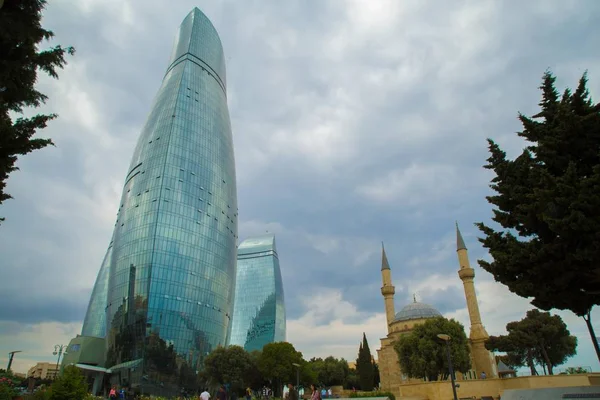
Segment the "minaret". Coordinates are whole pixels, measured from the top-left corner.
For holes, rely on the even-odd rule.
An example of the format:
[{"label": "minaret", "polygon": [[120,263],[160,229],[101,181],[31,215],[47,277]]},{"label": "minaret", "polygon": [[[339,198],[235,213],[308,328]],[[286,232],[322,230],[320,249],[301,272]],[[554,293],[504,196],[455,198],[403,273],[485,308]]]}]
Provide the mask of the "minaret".
[{"label": "minaret", "polygon": [[497,370],[490,351],[485,348],[485,343],[489,337],[482,323],[475,290],[474,283],[475,273],[469,262],[468,253],[457,223],[456,224],[457,246],[457,252],[460,268],[458,272],[459,276],[463,283],[464,289],[470,321],[470,333],[469,337],[471,344],[471,353],[474,364],[473,366],[478,376],[483,372],[490,378],[497,376]]},{"label": "minaret", "polygon": [[394,297],[395,292],[395,288],[392,283],[391,272],[383,244],[382,241],[382,264],[381,268],[382,280],[383,285],[381,289],[381,292],[384,298],[388,329],[388,334],[390,331],[390,325],[393,321],[395,316]]}]

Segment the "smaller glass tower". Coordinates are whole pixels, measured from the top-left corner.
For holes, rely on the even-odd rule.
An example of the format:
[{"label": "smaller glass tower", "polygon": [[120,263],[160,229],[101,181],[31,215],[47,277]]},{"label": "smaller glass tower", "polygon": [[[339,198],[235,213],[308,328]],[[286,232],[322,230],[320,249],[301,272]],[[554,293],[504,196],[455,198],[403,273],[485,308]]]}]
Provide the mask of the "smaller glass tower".
[{"label": "smaller glass tower", "polygon": [[284,295],[282,279],[274,235],[264,235],[250,238],[240,244],[238,248],[237,265],[237,274],[234,307],[231,332],[229,344],[244,347],[247,351],[260,350],[268,343],[286,341],[286,324]]}]

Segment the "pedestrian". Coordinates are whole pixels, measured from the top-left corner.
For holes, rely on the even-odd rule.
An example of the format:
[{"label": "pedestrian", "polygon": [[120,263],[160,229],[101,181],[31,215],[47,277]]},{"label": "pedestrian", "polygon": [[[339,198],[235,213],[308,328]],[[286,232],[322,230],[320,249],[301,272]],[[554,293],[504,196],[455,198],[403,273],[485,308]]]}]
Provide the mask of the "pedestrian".
[{"label": "pedestrian", "polygon": [[115,385],[114,384],[110,390],[109,394],[109,398],[111,399],[116,399],[117,397],[117,390]]},{"label": "pedestrian", "polygon": [[311,384],[310,387],[312,392],[311,395],[311,400],[322,400],[320,392],[314,384]]}]

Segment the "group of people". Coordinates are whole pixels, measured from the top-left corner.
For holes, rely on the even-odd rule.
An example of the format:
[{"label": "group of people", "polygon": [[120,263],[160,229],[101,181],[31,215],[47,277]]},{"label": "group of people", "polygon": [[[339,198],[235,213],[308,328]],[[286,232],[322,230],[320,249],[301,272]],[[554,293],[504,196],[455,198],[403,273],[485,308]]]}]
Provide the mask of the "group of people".
[{"label": "group of people", "polygon": [[[216,394],[216,400],[236,400],[232,398],[228,399],[228,398],[225,386],[220,386]],[[200,400],[210,400],[211,396],[208,390],[208,388],[205,388],[200,395]]]},{"label": "group of people", "polygon": [[[254,392],[251,388],[247,388],[244,395],[244,400],[251,400],[255,397],[261,400],[271,400],[273,395],[272,390],[265,385],[263,388],[256,392]],[[321,400],[324,398],[328,398],[332,397],[331,389],[324,389],[320,390],[313,384],[310,385],[311,393],[310,400]],[[216,400],[237,400],[237,394],[233,392],[229,395],[226,390],[225,386],[220,386],[216,394]],[[292,384],[288,384],[287,388],[288,388],[284,395],[284,400],[299,400],[299,394],[297,388]],[[200,395],[199,400],[211,400],[211,395],[207,389],[204,389]]]},{"label": "group of people", "polygon": [[118,389],[116,385],[113,385],[110,390],[109,393],[109,399],[126,399],[126,398],[127,392],[126,394],[125,388]]},{"label": "group of people", "polygon": [[[311,395],[310,400],[321,400],[324,398],[332,398],[332,392],[331,388],[327,389],[323,388],[320,390],[313,384],[310,385]],[[297,389],[292,384],[288,384],[288,391],[285,396],[285,400],[299,400],[299,395]]]}]

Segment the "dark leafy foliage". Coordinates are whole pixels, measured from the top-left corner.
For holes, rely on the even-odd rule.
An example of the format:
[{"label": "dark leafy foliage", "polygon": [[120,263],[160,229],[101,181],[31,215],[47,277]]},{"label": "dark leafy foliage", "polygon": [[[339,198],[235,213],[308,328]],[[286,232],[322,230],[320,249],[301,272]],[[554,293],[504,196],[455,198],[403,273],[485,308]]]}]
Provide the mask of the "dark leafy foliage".
[{"label": "dark leafy foliage", "polygon": [[87,396],[88,388],[85,378],[81,372],[77,367],[71,365],[66,367],[61,375],[53,383],[51,386],[49,400],[82,400]]},{"label": "dark leafy foliage", "polygon": [[[31,117],[23,117],[24,109],[30,107],[37,108],[47,100],[47,96],[36,90],[35,85],[40,70],[54,78],[58,78],[57,70],[64,67],[66,54],[75,54],[72,47],[63,48],[60,45],[39,51],[40,42],[53,38],[53,32],[44,29],[41,25],[42,12],[46,4],[46,0],[5,0],[0,13],[0,66],[0,204],[11,197],[5,190],[9,174],[18,169],[15,165],[19,155],[24,155],[52,144],[51,139],[32,138],[38,130],[45,128],[49,121],[56,118],[56,114],[38,115]],[[9,113],[20,115],[14,121]]]},{"label": "dark leafy foliage", "polygon": [[565,370],[564,374],[570,374],[568,375],[579,374],[583,374],[591,372],[587,369],[582,367],[569,367]]},{"label": "dark leafy foliage", "polygon": [[450,352],[454,370],[465,373],[471,368],[468,342],[463,325],[453,319],[449,320],[442,317],[428,319],[425,323],[416,325],[411,332],[401,336],[394,345],[402,371],[412,378],[425,378],[431,381],[436,381],[439,377],[446,378],[449,373],[446,345],[438,338],[437,334],[446,334],[450,336]]},{"label": "dark leafy foliage", "polygon": [[219,384],[226,384],[230,385],[232,391],[239,393],[245,388],[252,376],[252,372],[256,367],[250,354],[239,346],[232,346],[228,347],[220,347],[211,352],[205,359],[204,363],[206,375],[211,378],[211,383],[215,386]]},{"label": "dark leafy foliage", "polygon": [[15,377],[10,371],[0,370],[0,400],[11,400],[17,395],[16,386],[20,382],[19,378]]},{"label": "dark leafy foliage", "polygon": [[525,366],[530,368],[532,375],[537,375],[535,363],[545,366],[549,374],[553,375],[553,368],[564,363],[570,357],[576,354],[577,338],[572,336],[560,316],[555,315],[535,309],[528,311],[525,319],[508,323],[506,327],[508,334],[500,336],[491,336],[486,344],[488,350],[507,352],[508,364],[514,367]]},{"label": "dark leafy foliage", "polygon": [[524,130],[517,134],[528,141],[528,145],[516,159],[508,160],[505,152],[492,140],[488,140],[490,155],[486,168],[495,172],[491,187],[497,193],[486,198],[494,207],[494,220],[501,228],[497,230],[483,223],[476,224],[484,235],[480,240],[493,258],[492,263],[481,259],[478,264],[517,295],[531,299],[532,304],[544,310],[565,309],[585,318],[599,357],[600,353],[589,317],[592,307],[600,303],[600,202],[600,104],[593,104],[587,88],[587,76],[583,75],[575,92],[566,89],[561,97],[555,87],[555,78],[549,71],[543,76],[541,111],[532,117],[518,115]]},{"label": "dark leafy foliage", "polygon": [[351,390],[360,388],[360,381],[357,372],[355,368],[350,368],[348,376],[346,382],[344,386],[347,389],[351,389]]},{"label": "dark leafy foliage", "polygon": [[375,372],[373,358],[371,354],[367,339],[365,334],[363,332],[363,339],[359,347],[358,357],[356,361],[356,369],[358,376],[361,389],[369,391],[374,388],[375,378]]},{"label": "dark leafy foliage", "polygon": [[307,362],[302,358],[302,353],[297,351],[291,343],[286,342],[268,343],[263,348],[258,363],[258,368],[264,378],[272,383],[276,395],[279,395],[279,391],[283,384],[288,383],[295,383],[297,370],[294,364],[298,364],[302,367]]},{"label": "dark leafy foliage", "polygon": [[324,359],[318,358],[312,358],[308,363],[316,375],[316,381],[312,382],[321,386],[326,386],[345,385],[347,381],[350,372],[347,361],[342,358],[338,359],[334,357],[330,356]]}]

